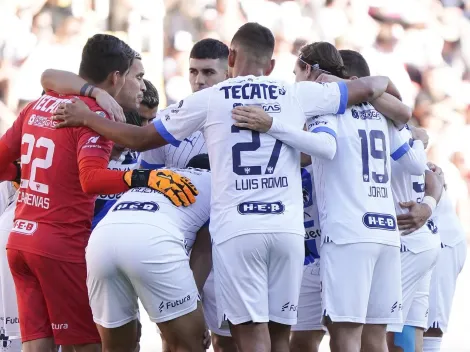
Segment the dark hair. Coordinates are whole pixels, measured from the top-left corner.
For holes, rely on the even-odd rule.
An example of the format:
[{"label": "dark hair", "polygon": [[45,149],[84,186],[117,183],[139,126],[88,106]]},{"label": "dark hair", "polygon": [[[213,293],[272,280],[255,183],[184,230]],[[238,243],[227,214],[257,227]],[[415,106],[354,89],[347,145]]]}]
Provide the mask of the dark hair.
[{"label": "dark hair", "polygon": [[159,106],[159,95],[157,90],[155,86],[149,81],[145,79],[144,78],[144,82],[146,89],[143,95],[143,99],[141,103],[150,109],[152,109]]},{"label": "dark hair", "polygon": [[97,34],[87,40],[82,52],[82,57],[79,70],[79,75],[93,83],[101,83],[107,78],[110,73],[117,71],[123,74],[129,69],[135,56],[135,51],[130,48],[126,43],[114,36],[105,34]]},{"label": "dark hair", "polygon": [[218,40],[210,38],[206,38],[208,39],[203,39],[197,42],[193,47],[190,53],[190,58],[195,59],[217,59],[226,60],[228,59],[229,51],[228,46],[222,42]]},{"label": "dark hair", "polygon": [[370,70],[368,64],[364,58],[359,52],[351,50],[340,50],[339,52],[343,60],[346,70],[347,78],[354,76],[358,77],[358,78],[370,76]]},{"label": "dark hair", "polygon": [[236,44],[242,46],[245,51],[255,58],[269,60],[271,59],[274,51],[275,39],[272,33],[268,28],[253,22],[248,22],[240,27],[232,39],[232,44]]},{"label": "dark hair", "polygon": [[208,154],[199,154],[190,159],[186,166],[187,167],[203,169],[207,170],[211,170],[210,168],[210,164]]},{"label": "dark hair", "polygon": [[346,78],[346,71],[341,56],[336,48],[331,44],[327,42],[316,42],[303,46],[300,50],[300,55],[298,60],[298,64],[301,69],[305,70],[307,65],[318,65],[320,69],[327,71],[336,76],[342,78]]},{"label": "dark hair", "polygon": [[132,125],[138,126],[142,126],[142,121],[140,116],[138,112],[136,111],[125,111],[124,114],[126,119],[126,123]]}]

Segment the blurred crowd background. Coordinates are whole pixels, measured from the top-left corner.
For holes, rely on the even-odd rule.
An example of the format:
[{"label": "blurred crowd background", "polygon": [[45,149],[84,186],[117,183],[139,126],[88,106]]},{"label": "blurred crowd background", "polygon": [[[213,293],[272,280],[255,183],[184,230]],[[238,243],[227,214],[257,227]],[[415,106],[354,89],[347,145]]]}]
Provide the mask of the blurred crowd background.
[{"label": "blurred crowd background", "polygon": [[341,49],[347,48],[360,51],[368,60],[372,73],[389,76],[398,87],[406,104],[413,108],[413,123],[425,127],[430,135],[429,159],[442,166],[445,172],[449,191],[466,228],[470,232],[470,1],[454,0],[281,0],[273,1],[259,0],[0,0],[0,130],[5,131],[25,104],[40,95],[40,75],[47,67],[78,72],[81,49],[87,38],[97,32],[112,33],[127,41],[133,48],[143,54],[147,77],[158,86],[163,101],[162,106],[179,100],[191,92],[188,80],[189,52],[194,42],[207,37],[217,38],[228,44],[235,31],[246,21],[255,21],[271,28],[277,38],[275,56],[277,63],[273,76],[293,82],[293,68],[299,48],[307,42],[329,41]]}]

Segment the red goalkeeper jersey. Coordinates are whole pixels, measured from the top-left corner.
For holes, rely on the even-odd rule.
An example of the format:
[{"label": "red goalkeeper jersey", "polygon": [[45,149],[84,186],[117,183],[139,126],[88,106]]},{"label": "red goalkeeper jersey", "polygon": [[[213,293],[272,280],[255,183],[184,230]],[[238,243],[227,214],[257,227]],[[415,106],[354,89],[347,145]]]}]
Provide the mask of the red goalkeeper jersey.
[{"label": "red goalkeeper jersey", "polygon": [[[96,196],[84,193],[81,186],[79,176],[79,161],[86,157],[99,157],[109,161],[112,143],[90,129],[84,127],[76,128],[54,129],[55,122],[51,118],[53,112],[60,103],[69,102],[72,97],[49,92],[26,107],[12,126],[5,134],[0,141],[6,145],[15,158],[21,157],[22,176],[13,229],[6,248],[22,250],[55,259],[71,262],[85,262],[85,248],[89,239],[94,203]],[[107,118],[107,115],[92,98],[78,97],[88,105],[91,110]]]}]

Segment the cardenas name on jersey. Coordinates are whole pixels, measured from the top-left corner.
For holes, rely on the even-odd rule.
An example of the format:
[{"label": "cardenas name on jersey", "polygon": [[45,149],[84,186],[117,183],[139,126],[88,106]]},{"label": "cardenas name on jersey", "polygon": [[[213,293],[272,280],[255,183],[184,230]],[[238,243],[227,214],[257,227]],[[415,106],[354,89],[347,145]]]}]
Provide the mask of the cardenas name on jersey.
[{"label": "cardenas name on jersey", "polygon": [[317,204],[316,203],[316,197],[313,179],[313,171],[311,165],[301,169],[304,210],[305,245],[305,256],[304,265],[307,265],[317,261],[320,259],[319,250],[321,242],[321,231],[319,221]]},{"label": "cardenas name on jersey", "polygon": [[335,115],[317,116],[306,123],[310,131],[316,133],[325,131],[336,136],[337,146],[337,151],[333,160],[325,160],[318,158],[312,163],[317,199],[318,208],[322,231],[322,242],[331,241],[340,244],[364,242],[373,242],[399,246],[400,242],[397,227],[395,210],[391,192],[390,178],[390,153],[402,145],[401,138],[397,140],[396,136],[390,136],[390,127],[385,117],[375,110],[372,105],[365,103],[351,107],[342,115]]},{"label": "cardenas name on jersey", "polygon": [[179,237],[183,236],[187,241],[192,243],[198,230],[208,221],[210,212],[210,189],[211,175],[209,171],[197,169],[172,169],[181,175],[189,178],[199,191],[196,202],[188,207],[183,207],[179,208],[175,206],[164,196],[158,192],[149,188],[134,188],[124,193],[99,223],[96,228],[110,224],[144,224],[157,227],[169,234]]}]

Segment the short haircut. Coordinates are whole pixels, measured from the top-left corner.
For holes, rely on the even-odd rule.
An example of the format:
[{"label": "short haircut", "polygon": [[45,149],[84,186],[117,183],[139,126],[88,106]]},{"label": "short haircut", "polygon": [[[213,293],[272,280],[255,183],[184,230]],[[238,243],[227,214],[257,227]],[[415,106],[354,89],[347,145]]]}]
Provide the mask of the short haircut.
[{"label": "short haircut", "polygon": [[186,166],[186,167],[197,168],[201,169],[210,170],[210,164],[208,154],[199,154],[190,159]]},{"label": "short haircut", "polygon": [[351,50],[339,50],[340,54],[343,60],[345,68],[346,68],[347,78],[355,76],[359,78],[364,77],[370,76],[370,70],[366,60],[364,58],[359,52]]},{"label": "short haircut", "polygon": [[82,57],[79,70],[79,76],[94,83],[103,83],[110,73],[117,71],[123,74],[129,69],[135,56],[135,51],[130,48],[126,43],[114,36],[105,34],[97,34],[87,40],[82,52]]},{"label": "short haircut", "polygon": [[300,54],[298,62],[299,67],[304,71],[307,65],[318,65],[320,69],[327,71],[336,76],[341,78],[345,78],[346,72],[342,58],[337,49],[331,44],[327,42],[317,42],[303,46],[300,50]]},{"label": "short haircut", "polygon": [[220,41],[212,38],[206,38],[208,39],[203,39],[197,42],[193,47],[190,53],[190,58],[195,59],[216,59],[227,60],[229,53],[229,49],[227,45]]},{"label": "short haircut", "polygon": [[126,119],[126,123],[132,125],[138,126],[142,126],[142,120],[138,112],[136,111],[125,111],[124,114]]},{"label": "short haircut", "polygon": [[249,22],[240,27],[232,39],[232,43],[241,46],[246,53],[251,55],[254,58],[262,59],[263,61],[267,60],[271,60],[274,51],[275,39],[271,30],[257,23]]},{"label": "short haircut", "polygon": [[159,95],[157,90],[155,86],[149,81],[145,79],[144,78],[144,82],[146,89],[143,95],[143,99],[141,103],[142,104],[146,106],[147,108],[152,109],[158,107],[159,103]]}]

